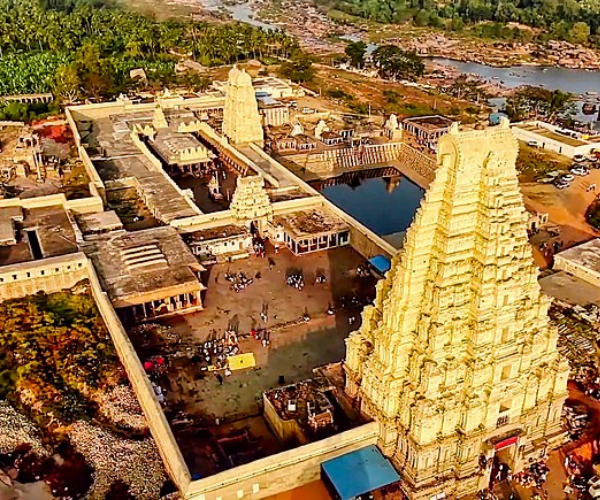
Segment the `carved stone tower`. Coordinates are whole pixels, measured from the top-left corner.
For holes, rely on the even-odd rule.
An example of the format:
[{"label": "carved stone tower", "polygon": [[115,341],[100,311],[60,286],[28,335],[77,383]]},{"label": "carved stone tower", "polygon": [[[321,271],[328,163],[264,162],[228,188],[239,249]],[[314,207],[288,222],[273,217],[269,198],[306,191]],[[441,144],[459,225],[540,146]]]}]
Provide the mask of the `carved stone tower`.
[{"label": "carved stone tower", "polygon": [[264,138],[258,106],[250,75],[234,66],[229,73],[227,90],[224,109],[222,130],[224,135],[235,144],[241,144],[253,142],[262,145]]},{"label": "carved stone tower", "polygon": [[402,476],[401,486],[410,499],[430,499],[442,493],[459,499],[489,485],[490,466],[479,466],[494,456],[518,471],[528,459],[562,442],[561,409],[566,396],[568,366],[556,352],[557,332],[546,317],[550,300],[541,293],[526,231],[526,218],[515,166],[519,146],[506,121],[494,129],[459,132],[456,125],[440,140],[437,173],[407,233],[404,249],[393,259],[391,270],[378,285],[375,303],[364,310],[362,328],[347,338],[346,390],[364,412],[380,423],[379,447],[392,459]]},{"label": "carved stone tower", "polygon": [[236,186],[230,206],[231,213],[238,221],[244,221],[248,224],[254,224],[255,228],[262,232],[265,229],[267,220],[273,213],[273,209],[267,192],[265,188],[264,179],[259,175],[254,176],[242,177],[237,178]]}]

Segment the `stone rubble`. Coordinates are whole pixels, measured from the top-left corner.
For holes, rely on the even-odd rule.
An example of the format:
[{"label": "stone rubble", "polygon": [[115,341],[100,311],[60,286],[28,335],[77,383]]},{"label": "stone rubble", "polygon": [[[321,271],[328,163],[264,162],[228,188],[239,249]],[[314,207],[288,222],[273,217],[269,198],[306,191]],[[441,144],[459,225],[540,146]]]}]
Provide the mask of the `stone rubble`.
[{"label": "stone rubble", "polygon": [[166,477],[163,465],[152,437],[141,440],[125,439],[104,429],[93,426],[86,422],[80,421],[72,425],[68,435],[76,450],[82,454],[93,469],[93,483],[86,497],[90,500],[103,499],[113,483],[120,481],[128,485],[130,494],[141,500],[153,500],[159,498],[161,489]]},{"label": "stone rubble", "polygon": [[45,456],[49,453],[44,447],[38,435],[38,431],[35,425],[31,422],[23,415],[15,410],[7,401],[0,401],[0,454],[5,454],[12,453],[18,446],[25,445],[30,445],[33,452],[40,456]]},{"label": "stone rubble", "polygon": [[147,423],[143,414],[141,408],[131,387],[126,385],[119,385],[110,391],[110,393],[103,393],[96,399],[100,414],[118,426],[137,431],[143,431],[147,430]]}]

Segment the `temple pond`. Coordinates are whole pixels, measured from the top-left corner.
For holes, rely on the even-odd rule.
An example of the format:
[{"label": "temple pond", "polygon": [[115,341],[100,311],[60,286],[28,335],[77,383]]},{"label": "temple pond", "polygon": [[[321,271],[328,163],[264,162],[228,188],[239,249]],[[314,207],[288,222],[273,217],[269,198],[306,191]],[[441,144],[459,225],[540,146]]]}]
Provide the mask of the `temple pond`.
[{"label": "temple pond", "polygon": [[388,235],[405,231],[411,222],[424,194],[424,190],[392,168],[384,168],[355,172],[351,172],[329,179],[311,182],[312,186],[323,194],[326,198],[380,236]]}]

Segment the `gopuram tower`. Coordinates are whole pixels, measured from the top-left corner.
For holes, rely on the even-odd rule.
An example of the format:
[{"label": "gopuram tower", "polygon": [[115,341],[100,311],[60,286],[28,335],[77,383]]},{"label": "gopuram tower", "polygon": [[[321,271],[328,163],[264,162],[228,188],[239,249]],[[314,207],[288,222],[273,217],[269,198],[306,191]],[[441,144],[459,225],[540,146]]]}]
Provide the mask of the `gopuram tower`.
[{"label": "gopuram tower", "polygon": [[557,330],[549,324],[547,313],[551,300],[541,293],[526,231],[526,217],[515,166],[519,146],[505,120],[499,127],[460,133],[456,125],[440,140],[437,173],[407,233],[404,248],[394,259],[386,278],[378,283],[375,303],[364,310],[362,327],[347,338],[346,391],[364,413],[380,423],[379,448],[392,460],[402,477],[401,486],[409,499],[459,498],[488,487],[493,456],[516,470],[562,440],[561,411],[566,394],[568,366],[557,354]]},{"label": "gopuram tower", "polygon": [[250,75],[234,66],[229,73],[223,116],[222,130],[224,135],[235,144],[243,144],[253,142],[262,145],[264,138],[262,125],[255,93]]}]

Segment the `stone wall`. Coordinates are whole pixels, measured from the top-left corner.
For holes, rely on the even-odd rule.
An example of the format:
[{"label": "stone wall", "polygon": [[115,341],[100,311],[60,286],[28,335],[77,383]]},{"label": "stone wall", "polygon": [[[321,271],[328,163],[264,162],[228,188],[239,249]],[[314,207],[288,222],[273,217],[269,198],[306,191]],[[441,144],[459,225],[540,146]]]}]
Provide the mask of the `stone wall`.
[{"label": "stone wall", "polygon": [[263,416],[266,421],[273,432],[282,443],[287,444],[294,443],[307,444],[307,439],[297,421],[292,419],[288,420],[285,420],[280,417],[277,411],[265,393],[263,393]]},{"label": "stone wall", "polygon": [[318,153],[308,153],[287,155],[283,158],[292,162],[304,168],[308,171],[318,174],[324,174],[339,170],[355,168],[364,165],[370,165],[391,162],[399,158],[402,143],[391,142],[384,144],[369,145],[357,147],[350,147],[328,150]]},{"label": "stone wall", "polygon": [[325,461],[350,452],[376,443],[379,424],[372,422],[328,438],[246,464],[191,483],[185,494],[185,499],[210,500],[249,499],[256,500],[272,496],[320,479],[320,465]]},{"label": "stone wall", "polygon": [[70,211],[76,214],[83,214],[94,213],[103,211],[103,204],[100,196],[94,196],[73,200],[67,200],[64,193],[23,199],[17,198],[4,199],[0,200],[0,208],[7,207],[17,206],[28,209],[56,206],[62,206],[66,211]]},{"label": "stone wall", "polygon": [[72,287],[78,282],[87,278],[87,257],[82,253],[73,254],[0,267],[0,301],[31,295],[41,291],[48,293],[54,293]]},{"label": "stone wall", "polygon": [[436,160],[430,156],[420,152],[414,148],[407,144],[402,144],[398,158],[398,161],[404,165],[430,181],[434,179],[436,167]]},{"label": "stone wall", "polygon": [[160,405],[157,400],[153,389],[132,344],[119,319],[107,295],[102,289],[97,275],[91,262],[88,258],[86,267],[91,286],[92,292],[100,313],[108,329],[120,360],[123,365],[145,415],[151,432],[170,477],[180,490],[185,492],[190,484],[191,476]]},{"label": "stone wall", "polygon": [[558,253],[554,257],[554,261],[553,268],[555,271],[562,270],[597,287],[600,286],[600,274],[591,267],[587,267],[569,259],[566,259]]}]

